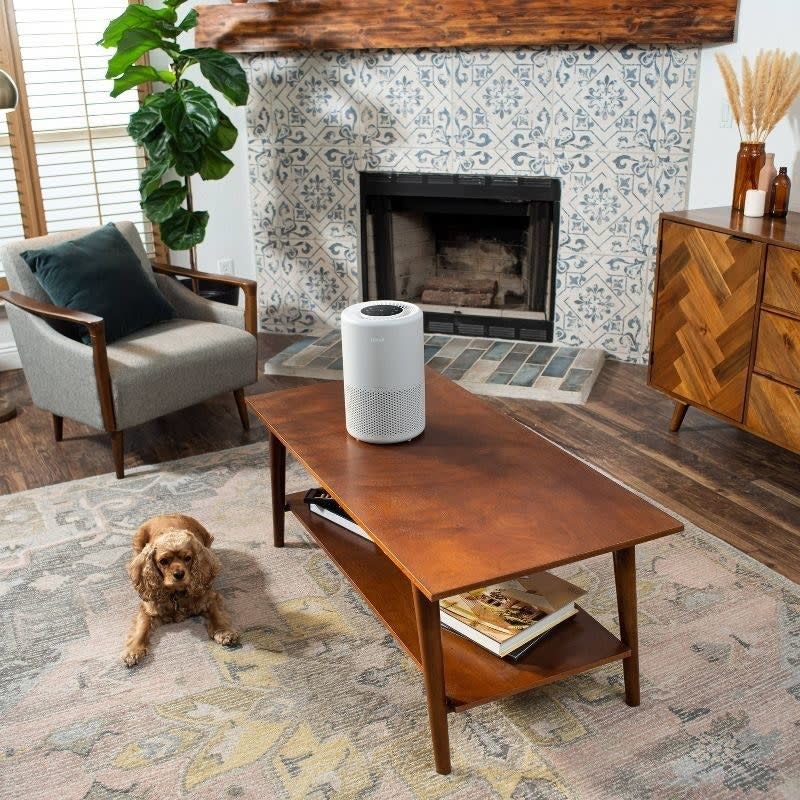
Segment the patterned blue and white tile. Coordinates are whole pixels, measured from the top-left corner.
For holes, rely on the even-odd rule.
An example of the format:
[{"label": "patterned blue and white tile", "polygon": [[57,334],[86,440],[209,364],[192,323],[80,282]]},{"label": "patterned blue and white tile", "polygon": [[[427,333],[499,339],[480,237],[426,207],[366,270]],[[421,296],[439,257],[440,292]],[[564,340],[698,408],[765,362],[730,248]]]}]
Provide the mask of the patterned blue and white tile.
[{"label": "patterned blue and white tile", "polygon": [[644,344],[642,325],[644,291],[652,259],[624,256],[606,256],[586,254],[561,255],[558,262],[556,296],[556,340],[564,345],[601,347],[618,358],[637,360],[641,355]]},{"label": "patterned blue and white tile", "polygon": [[554,146],[584,151],[655,150],[657,145],[659,108],[661,87],[661,49],[654,47],[608,47],[591,46],[563,48],[556,51],[553,112]]},{"label": "patterned blue and white tile", "polygon": [[454,171],[454,153],[452,149],[446,146],[386,146],[373,143],[369,146],[362,149],[362,161],[367,171],[400,172],[450,173]]},{"label": "patterned blue and white tile", "polygon": [[282,54],[265,54],[251,60],[251,76],[255,102],[251,100],[247,122],[272,143],[281,146],[306,146],[315,144],[353,146],[358,140],[360,98],[356,75],[356,65],[351,52],[303,52]]},{"label": "patterned blue and white tile", "polygon": [[274,150],[271,163],[272,171],[268,187],[262,192],[259,184],[252,199],[255,213],[261,218],[264,214],[261,209],[266,207],[273,216],[268,221],[278,232],[312,235],[327,235],[326,231],[333,226],[337,232],[348,223],[355,223],[358,216],[358,170],[362,163],[360,153],[352,148],[324,147],[297,147]]},{"label": "patterned blue and white tile", "polygon": [[659,114],[658,148],[661,153],[667,152],[690,153],[693,133],[695,105],[697,97],[696,87],[699,62],[699,48],[665,48],[663,59],[663,68],[662,93]]},{"label": "patterned blue and white tile", "polygon": [[654,222],[651,209],[656,156],[649,153],[557,153],[556,173],[563,177],[561,248],[566,251],[651,256],[655,249]]},{"label": "patterned blue and white tile", "polygon": [[556,173],[556,162],[547,150],[535,147],[528,149],[500,145],[495,148],[479,148],[468,146],[453,150],[453,171],[463,174],[479,174],[559,177]]},{"label": "patterned blue and white tile", "polygon": [[315,313],[313,301],[303,294],[281,283],[270,283],[259,288],[259,310],[260,326],[262,330],[270,332],[293,333],[315,333],[323,330],[323,324]]},{"label": "patterned blue and white tile", "polygon": [[453,61],[453,134],[456,146],[467,149],[489,150],[504,146],[511,147],[550,148],[551,141],[553,69],[551,52],[546,49],[521,49],[460,50],[455,53]]},{"label": "patterned blue and white tile", "polygon": [[688,199],[689,169],[690,156],[676,152],[671,154],[659,153],[656,160],[652,210],[654,215],[654,224],[657,224],[657,215],[662,212],[666,212],[684,209],[687,205]]},{"label": "patterned blue and white tile", "polygon": [[363,101],[362,110],[363,117],[360,131],[362,143],[377,146],[389,146],[438,148],[449,146],[452,110],[451,93],[452,52],[448,50],[421,50],[406,51],[380,50],[360,53],[357,60],[358,84]]}]

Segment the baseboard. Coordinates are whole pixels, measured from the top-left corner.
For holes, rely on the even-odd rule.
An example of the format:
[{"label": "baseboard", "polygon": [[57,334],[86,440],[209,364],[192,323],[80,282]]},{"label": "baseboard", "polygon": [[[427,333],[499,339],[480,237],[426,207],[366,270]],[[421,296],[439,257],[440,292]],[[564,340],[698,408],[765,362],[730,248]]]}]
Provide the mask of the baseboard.
[{"label": "baseboard", "polygon": [[21,369],[21,363],[16,345],[11,342],[6,344],[0,344],[0,372],[17,369]]}]

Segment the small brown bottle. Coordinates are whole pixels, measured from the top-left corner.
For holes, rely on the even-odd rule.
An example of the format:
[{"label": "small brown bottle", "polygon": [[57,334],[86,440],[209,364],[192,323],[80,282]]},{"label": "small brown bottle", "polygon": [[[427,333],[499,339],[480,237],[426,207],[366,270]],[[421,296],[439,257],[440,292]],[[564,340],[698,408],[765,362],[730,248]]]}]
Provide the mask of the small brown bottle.
[{"label": "small brown bottle", "polygon": [[772,183],[772,199],[770,211],[771,216],[779,218],[786,217],[788,212],[789,198],[791,186],[791,181],[787,173],[787,167],[781,167],[778,174],[774,179]]}]

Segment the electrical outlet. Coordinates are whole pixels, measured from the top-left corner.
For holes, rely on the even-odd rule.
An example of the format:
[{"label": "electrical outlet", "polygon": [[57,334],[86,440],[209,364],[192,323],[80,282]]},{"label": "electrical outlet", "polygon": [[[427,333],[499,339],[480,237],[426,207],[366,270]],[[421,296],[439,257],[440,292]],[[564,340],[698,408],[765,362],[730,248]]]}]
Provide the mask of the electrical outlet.
[{"label": "electrical outlet", "polygon": [[726,102],[722,101],[720,120],[720,128],[732,128],[732,114],[730,105]]},{"label": "electrical outlet", "polygon": [[234,263],[233,259],[229,258],[223,259],[218,259],[218,270],[220,274],[228,275],[232,275],[234,272]]}]

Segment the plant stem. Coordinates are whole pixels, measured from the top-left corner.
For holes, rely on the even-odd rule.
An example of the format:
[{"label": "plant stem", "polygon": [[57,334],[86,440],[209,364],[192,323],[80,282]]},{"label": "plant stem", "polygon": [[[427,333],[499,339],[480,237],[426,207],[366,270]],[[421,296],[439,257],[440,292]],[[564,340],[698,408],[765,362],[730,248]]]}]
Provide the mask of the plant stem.
[{"label": "plant stem", "polygon": [[[187,210],[191,213],[193,210],[193,202],[190,177],[186,176],[184,177],[187,194],[186,195],[186,200]],[[190,269],[196,271],[197,267],[196,260],[196,246],[192,246],[189,250]]]}]

